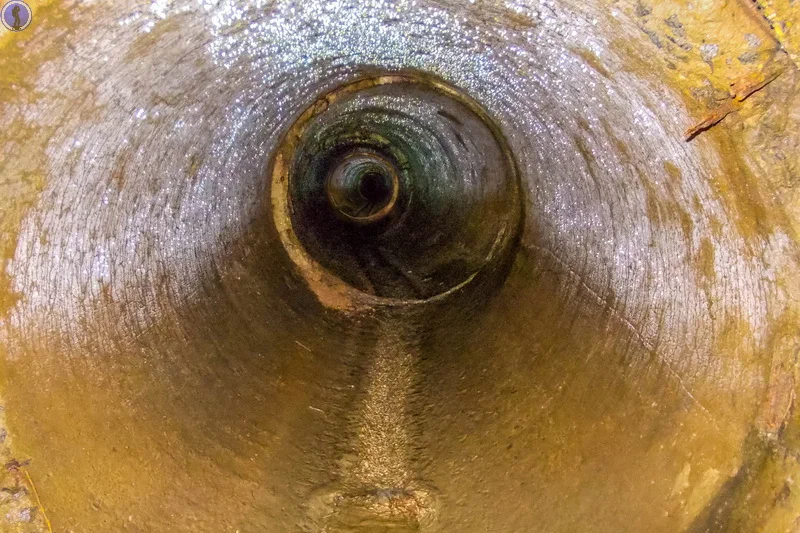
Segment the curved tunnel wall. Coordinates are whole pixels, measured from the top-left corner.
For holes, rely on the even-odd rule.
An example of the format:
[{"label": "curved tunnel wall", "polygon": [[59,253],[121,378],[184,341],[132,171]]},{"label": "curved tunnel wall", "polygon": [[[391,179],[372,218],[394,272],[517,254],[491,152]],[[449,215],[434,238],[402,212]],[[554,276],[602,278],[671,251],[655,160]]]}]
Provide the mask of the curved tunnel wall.
[{"label": "curved tunnel wall", "polygon": [[[11,452],[32,461],[27,467],[42,499],[31,522],[16,521],[13,527],[36,527],[44,509],[57,530],[236,531],[344,530],[381,518],[424,530],[463,531],[749,531],[795,523],[797,494],[782,483],[796,467],[793,426],[796,281],[795,204],[777,176],[791,175],[796,128],[795,67],[746,7],[679,9],[675,6],[615,3],[290,2],[261,4],[156,2],[147,6],[73,5],[37,7],[41,26],[3,46],[3,65],[12,73],[4,84],[2,194],[4,216],[3,395]],[[468,94],[487,111],[511,147],[522,188],[524,217],[519,243],[486,289],[411,309],[358,304],[330,310],[286,253],[271,213],[269,166],[279,142],[296,118],[323,94],[359,78],[403,71],[426,73]],[[746,75],[781,73],[717,126],[686,143],[684,130],[727,97],[719,89],[734,74],[738,64]],[[727,61],[737,46],[754,55],[755,62]],[[721,39],[695,40],[701,25]]]}]

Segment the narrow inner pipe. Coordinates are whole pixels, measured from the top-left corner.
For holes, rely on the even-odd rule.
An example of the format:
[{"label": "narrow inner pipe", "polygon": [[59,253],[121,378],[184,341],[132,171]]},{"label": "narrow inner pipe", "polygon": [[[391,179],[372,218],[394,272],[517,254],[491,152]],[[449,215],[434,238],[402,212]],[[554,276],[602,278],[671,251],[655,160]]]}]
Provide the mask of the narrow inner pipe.
[{"label": "narrow inner pipe", "polygon": [[326,182],[326,191],[329,202],[336,213],[354,224],[365,225],[376,223],[389,216],[396,204],[400,193],[400,182],[397,171],[389,161],[377,154],[357,151],[345,156],[340,162],[336,163]]},{"label": "narrow inner pipe", "polygon": [[[286,250],[317,296],[329,306],[368,309],[376,306],[420,303],[466,289],[484,271],[484,282],[499,275],[515,253],[523,215],[518,168],[502,131],[481,105],[458,89],[426,73],[409,71],[365,77],[337,88],[311,103],[285,135],[271,161],[271,211]],[[381,179],[385,202],[372,203],[362,195],[365,175]]]},{"label": "narrow inner pipe", "polygon": [[359,192],[364,199],[368,201],[379,205],[388,203],[392,196],[392,187],[387,182],[387,176],[377,172],[371,172],[362,177],[358,188]]}]

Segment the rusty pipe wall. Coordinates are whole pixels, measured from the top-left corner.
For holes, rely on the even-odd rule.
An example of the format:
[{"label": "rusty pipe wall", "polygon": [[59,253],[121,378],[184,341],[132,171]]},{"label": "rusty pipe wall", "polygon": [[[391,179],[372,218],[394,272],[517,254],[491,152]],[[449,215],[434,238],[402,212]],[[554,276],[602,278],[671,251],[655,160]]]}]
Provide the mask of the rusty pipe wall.
[{"label": "rusty pipe wall", "polygon": [[[231,531],[765,531],[800,531],[799,430],[796,409],[800,106],[796,61],[796,11],[778,2],[479,1],[159,1],[145,2],[33,2],[33,23],[23,31],[0,35],[0,203],[2,223],[0,289],[1,531]],[[357,150],[357,162],[393,177],[397,195],[367,212],[398,206],[371,232],[341,216],[320,217],[330,199],[352,198],[348,179],[324,180]]]}]

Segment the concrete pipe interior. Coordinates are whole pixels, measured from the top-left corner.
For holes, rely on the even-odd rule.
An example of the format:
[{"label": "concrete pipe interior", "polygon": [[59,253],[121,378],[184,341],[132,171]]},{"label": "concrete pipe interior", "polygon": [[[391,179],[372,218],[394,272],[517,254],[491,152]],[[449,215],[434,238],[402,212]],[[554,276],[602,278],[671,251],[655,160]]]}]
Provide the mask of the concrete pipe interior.
[{"label": "concrete pipe interior", "polygon": [[33,16],[26,29],[0,33],[0,460],[0,529],[4,532],[637,532],[800,532],[800,421],[796,410],[798,339],[798,224],[800,220],[800,14],[791,1],[777,0],[307,1],[159,0],[140,2],[29,1]]}]

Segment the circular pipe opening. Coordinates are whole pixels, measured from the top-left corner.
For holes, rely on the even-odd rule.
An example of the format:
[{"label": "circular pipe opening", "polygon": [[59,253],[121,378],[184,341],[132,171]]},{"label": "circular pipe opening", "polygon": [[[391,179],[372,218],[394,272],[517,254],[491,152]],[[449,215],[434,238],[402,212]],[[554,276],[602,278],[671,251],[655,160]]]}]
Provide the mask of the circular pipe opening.
[{"label": "circular pipe opening", "polygon": [[326,94],[305,110],[284,136],[271,164],[273,219],[286,251],[321,302],[330,308],[351,309],[430,302],[461,290],[483,272],[481,287],[491,279],[504,277],[504,266],[515,253],[522,212],[516,163],[504,136],[483,107],[460,91],[427,75],[408,72],[360,79]]},{"label": "circular pipe opening", "polygon": [[391,186],[387,186],[384,176],[376,172],[374,173],[369,173],[361,177],[358,190],[362,197],[367,201],[371,203],[386,203],[391,196]]},{"label": "circular pipe opening", "polygon": [[341,162],[335,166],[327,180],[326,189],[328,200],[337,215],[350,222],[361,225],[371,224],[381,220],[391,213],[396,205],[399,194],[399,179],[396,171],[391,163],[379,155],[366,152],[356,152],[345,156]]}]

